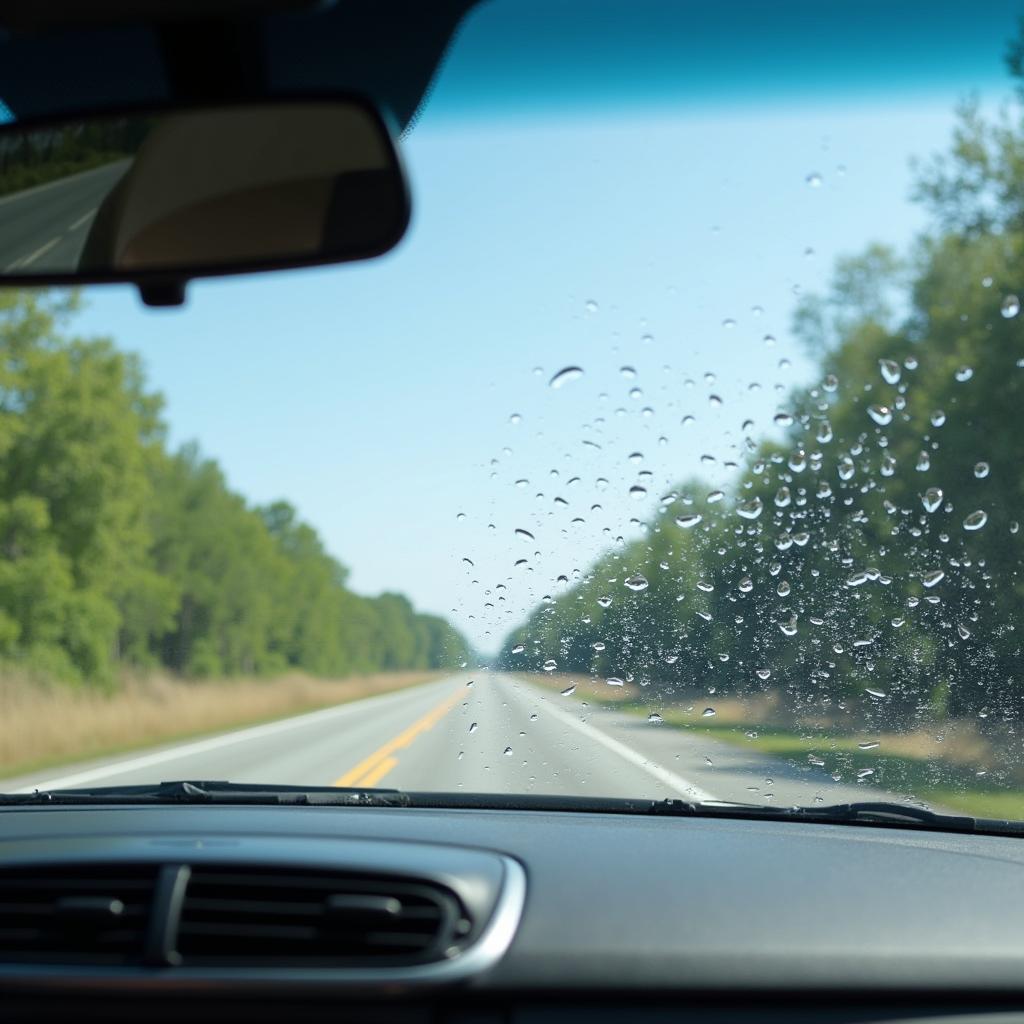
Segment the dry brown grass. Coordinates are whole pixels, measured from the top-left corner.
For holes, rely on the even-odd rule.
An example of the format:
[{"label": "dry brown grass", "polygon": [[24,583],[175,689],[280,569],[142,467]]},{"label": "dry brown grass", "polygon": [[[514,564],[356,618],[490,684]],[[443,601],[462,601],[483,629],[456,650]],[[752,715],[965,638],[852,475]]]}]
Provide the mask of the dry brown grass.
[{"label": "dry brown grass", "polygon": [[[603,679],[584,674],[556,673],[522,673],[530,682],[560,691],[570,685],[576,685],[574,697],[606,704],[638,704],[663,713],[675,724],[718,731],[725,727],[786,730],[802,736],[811,730],[824,733],[836,739],[867,736],[864,728],[832,720],[793,717],[786,712],[777,694],[770,692],[741,697],[712,697],[690,694],[659,698],[633,683],[611,688]],[[971,766],[997,761],[993,741],[980,733],[975,721],[954,719],[900,732],[870,732],[870,739],[878,740],[888,755],[918,760],[941,760],[955,764]],[[702,712],[711,703],[716,713],[712,720],[702,719]]]},{"label": "dry brown grass", "polygon": [[0,677],[0,777],[8,777],[43,766],[84,759],[287,716],[406,687],[438,677],[441,672],[383,673],[338,680],[321,680],[298,674],[268,679],[245,679],[210,682],[188,682],[166,676],[127,679],[115,691],[108,693],[38,683],[9,675]]},{"label": "dry brown grass", "polygon": [[595,678],[586,674],[557,673],[519,673],[522,677],[533,683],[561,691],[570,685],[576,685],[574,696],[585,699],[592,699],[604,704],[648,703],[655,702],[669,705],[685,714],[691,714],[697,721],[709,700],[713,700],[719,724],[742,724],[771,721],[777,716],[778,699],[772,692],[741,698],[711,698],[690,694],[667,697],[655,694],[640,686],[627,683],[620,687],[607,685],[603,677]]}]

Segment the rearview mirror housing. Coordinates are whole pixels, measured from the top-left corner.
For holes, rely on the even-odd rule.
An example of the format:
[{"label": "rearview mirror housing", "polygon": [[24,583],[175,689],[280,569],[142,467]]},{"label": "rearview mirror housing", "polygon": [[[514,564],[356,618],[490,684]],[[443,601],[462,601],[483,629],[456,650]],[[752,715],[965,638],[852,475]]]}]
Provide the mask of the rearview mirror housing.
[{"label": "rearview mirror housing", "polygon": [[10,124],[0,127],[0,286],[132,282],[149,305],[180,304],[189,279],[368,259],[389,251],[404,235],[410,216],[408,187],[391,133],[377,110],[363,98],[334,96],[140,108]]}]

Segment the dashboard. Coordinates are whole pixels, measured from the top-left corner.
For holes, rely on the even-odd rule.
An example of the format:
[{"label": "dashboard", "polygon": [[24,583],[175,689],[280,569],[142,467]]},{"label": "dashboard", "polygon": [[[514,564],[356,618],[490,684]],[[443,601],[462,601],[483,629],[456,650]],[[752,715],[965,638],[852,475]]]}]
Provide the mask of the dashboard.
[{"label": "dashboard", "polygon": [[[128,806],[124,807],[30,807],[3,811],[0,845],[0,1002],[6,1019],[96,1015],[105,1019],[214,1014],[219,1019],[280,1019],[282,1007],[302,1007],[304,1019],[491,1022],[538,1024],[557,1019],[665,1021],[700,1012],[703,1020],[869,1020],[941,1018],[967,1024],[972,1013],[993,1024],[1024,1016],[1024,881],[1024,846],[1017,839],[885,828],[719,819],[641,817],[606,814],[353,807]],[[145,931],[149,952],[141,961],[88,949],[78,958],[19,947],[9,925],[12,900],[24,902],[33,886],[64,884],[70,866],[84,879],[153,877],[151,889],[195,932],[179,953],[160,944],[170,934],[165,920]],[[328,908],[346,922],[335,950],[305,947],[305,959],[277,955],[282,926],[309,909],[274,893],[283,873],[322,900],[322,874],[330,869]],[[399,901],[411,915],[449,928],[431,958],[427,938],[409,955],[392,945],[417,927],[396,917]],[[244,919],[225,932],[223,911],[261,901],[289,919]],[[94,896],[61,895],[71,933],[98,910]],[[373,921],[374,942],[389,928],[387,949],[353,944],[352,921]]]}]

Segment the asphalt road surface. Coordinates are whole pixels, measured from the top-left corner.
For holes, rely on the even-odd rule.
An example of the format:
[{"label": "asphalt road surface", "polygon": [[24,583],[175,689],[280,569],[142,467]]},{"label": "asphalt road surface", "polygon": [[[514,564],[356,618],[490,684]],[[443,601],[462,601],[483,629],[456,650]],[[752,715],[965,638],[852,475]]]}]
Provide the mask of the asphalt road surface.
[{"label": "asphalt road surface", "polygon": [[0,782],[2,791],[138,784],[177,779],[397,788],[411,790],[563,794],[655,798],[720,799],[785,805],[885,798],[878,788],[830,778],[833,767],[793,766],[783,760],[605,707],[589,706],[581,699],[510,676],[483,672],[448,677],[428,684],[242,730]]},{"label": "asphalt road surface", "polygon": [[9,273],[17,272],[28,273],[47,271],[69,272],[75,269],[98,207],[130,166],[131,161],[127,158],[0,198],[0,270]]}]

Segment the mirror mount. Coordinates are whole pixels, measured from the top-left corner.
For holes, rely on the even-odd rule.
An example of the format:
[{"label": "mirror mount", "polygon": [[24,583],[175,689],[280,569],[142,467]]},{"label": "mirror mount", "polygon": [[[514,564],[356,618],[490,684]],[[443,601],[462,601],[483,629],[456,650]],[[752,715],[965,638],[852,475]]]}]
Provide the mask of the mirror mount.
[{"label": "mirror mount", "polygon": [[184,305],[187,281],[183,278],[164,281],[157,281],[139,282],[138,287],[140,299],[147,307],[156,308],[162,308],[175,307]]}]

